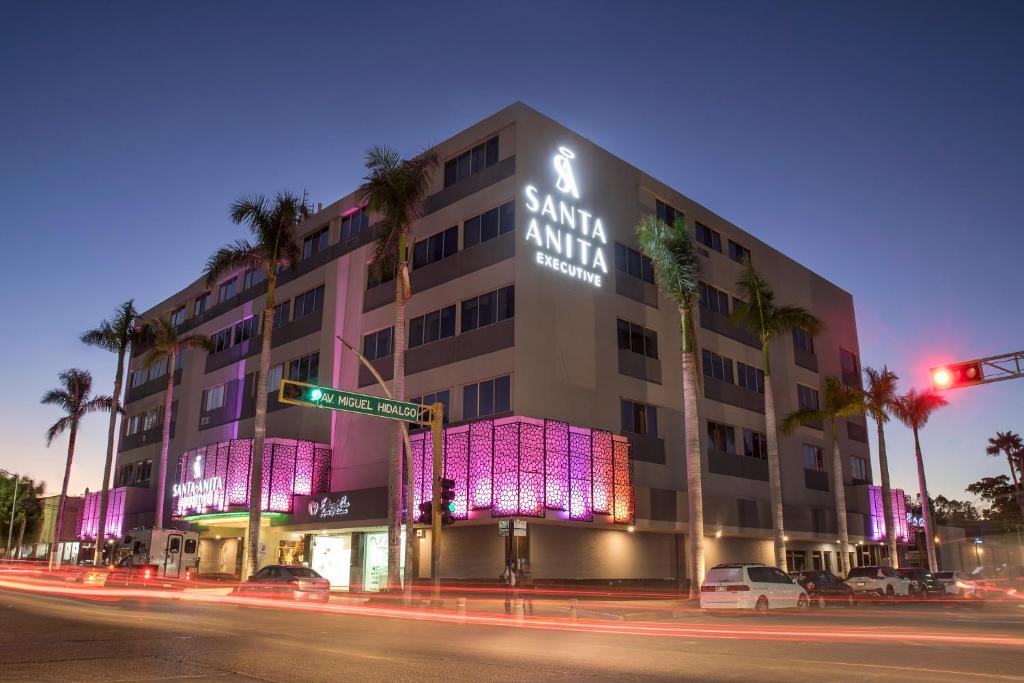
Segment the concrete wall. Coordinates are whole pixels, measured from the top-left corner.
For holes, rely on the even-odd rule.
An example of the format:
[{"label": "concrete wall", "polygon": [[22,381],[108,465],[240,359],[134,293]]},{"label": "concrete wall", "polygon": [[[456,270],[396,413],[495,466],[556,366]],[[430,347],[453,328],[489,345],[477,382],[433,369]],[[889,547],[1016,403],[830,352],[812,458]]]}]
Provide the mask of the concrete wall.
[{"label": "concrete wall", "polygon": [[530,526],[530,550],[531,568],[535,579],[569,579],[576,580],[599,579],[674,579],[676,575],[676,538],[674,534],[630,533],[624,529],[595,529],[537,524]]}]

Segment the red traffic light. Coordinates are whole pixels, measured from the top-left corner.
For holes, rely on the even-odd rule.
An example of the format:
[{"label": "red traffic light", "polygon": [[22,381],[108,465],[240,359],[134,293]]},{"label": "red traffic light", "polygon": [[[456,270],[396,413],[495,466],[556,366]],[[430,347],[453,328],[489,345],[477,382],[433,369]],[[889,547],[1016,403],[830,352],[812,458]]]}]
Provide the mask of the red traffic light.
[{"label": "red traffic light", "polygon": [[935,368],[931,370],[934,388],[938,390],[957,388],[977,384],[985,381],[981,363],[977,361],[972,361]]}]

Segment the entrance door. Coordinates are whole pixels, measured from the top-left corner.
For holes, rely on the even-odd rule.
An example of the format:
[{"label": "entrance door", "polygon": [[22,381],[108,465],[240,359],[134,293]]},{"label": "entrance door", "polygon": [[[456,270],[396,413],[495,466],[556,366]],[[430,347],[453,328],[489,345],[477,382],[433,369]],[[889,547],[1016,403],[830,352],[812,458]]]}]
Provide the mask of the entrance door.
[{"label": "entrance door", "polygon": [[311,561],[310,565],[312,569],[330,581],[332,588],[349,588],[350,584],[351,552],[351,533],[337,536],[315,536],[312,542]]},{"label": "entrance door", "polygon": [[182,544],[183,536],[180,534],[170,534],[167,539],[164,555],[164,563],[163,568],[165,577],[172,578],[177,578],[181,573]]}]

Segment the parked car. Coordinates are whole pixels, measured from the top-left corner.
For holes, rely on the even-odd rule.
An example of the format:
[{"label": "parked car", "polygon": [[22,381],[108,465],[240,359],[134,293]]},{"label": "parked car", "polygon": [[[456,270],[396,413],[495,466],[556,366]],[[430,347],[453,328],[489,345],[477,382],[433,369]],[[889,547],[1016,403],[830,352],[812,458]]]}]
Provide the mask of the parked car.
[{"label": "parked car", "polygon": [[946,595],[954,595],[963,598],[969,597],[974,598],[980,597],[978,587],[978,581],[962,571],[942,571],[935,574],[937,582],[944,587]]},{"label": "parked car", "polygon": [[236,595],[276,599],[299,600],[307,600],[328,602],[330,594],[330,582],[311,569],[296,565],[269,565],[261,569],[246,582],[239,584],[232,593]]},{"label": "parked car", "polygon": [[843,605],[851,608],[855,603],[855,594],[852,587],[828,570],[804,570],[791,574],[807,593],[811,604],[824,608],[826,604]]},{"label": "parked car", "polygon": [[792,608],[807,609],[809,598],[803,587],[779,569],[759,563],[716,564],[707,574],[701,588],[701,608],[705,610],[751,610],[762,613],[772,609]]},{"label": "parked car", "polygon": [[858,595],[876,596],[891,599],[898,597],[906,597],[910,595],[911,580],[900,576],[896,569],[886,566],[864,566],[851,569],[847,577],[847,582]]},{"label": "parked car", "polygon": [[910,581],[910,596],[918,598],[941,596],[945,595],[946,591],[945,586],[938,581],[935,576],[926,569],[921,567],[909,567],[897,569],[898,574]]}]

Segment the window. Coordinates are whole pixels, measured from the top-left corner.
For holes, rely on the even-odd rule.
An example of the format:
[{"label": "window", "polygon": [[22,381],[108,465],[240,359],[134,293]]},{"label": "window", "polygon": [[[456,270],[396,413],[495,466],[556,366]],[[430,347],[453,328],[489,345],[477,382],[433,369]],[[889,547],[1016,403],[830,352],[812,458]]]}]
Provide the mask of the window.
[{"label": "window", "polygon": [[148,377],[150,381],[160,378],[166,374],[167,364],[167,359],[165,356],[155,363],[149,368]]},{"label": "window", "polygon": [[251,316],[234,325],[234,344],[256,337],[258,333],[258,316]]},{"label": "window", "polygon": [[859,373],[857,359],[855,354],[847,350],[840,348],[840,353],[841,369],[844,375],[858,375]]},{"label": "window", "polygon": [[160,427],[162,409],[158,408],[151,409],[153,410],[148,411],[143,414],[143,420],[142,431],[148,431]]},{"label": "window", "polygon": [[197,549],[197,544],[196,540],[192,539],[187,539],[184,543],[184,554],[194,554]]},{"label": "window", "polygon": [[464,235],[463,248],[466,249],[514,230],[514,201],[509,201],[478,216],[465,220],[463,227]]},{"label": "window", "polygon": [[225,385],[223,384],[207,389],[203,393],[203,412],[209,412],[223,407],[224,401]]},{"label": "window", "polygon": [[461,305],[462,315],[461,333],[464,333],[514,317],[515,311],[514,285],[510,285],[494,291],[463,301]]},{"label": "window", "polygon": [[268,393],[273,393],[278,392],[280,388],[280,384],[283,374],[283,364],[278,364],[269,368],[267,381]]},{"label": "window", "polygon": [[793,338],[794,348],[813,354],[814,352],[813,337],[804,329],[796,327],[792,330]]},{"label": "window", "polygon": [[358,236],[369,227],[369,214],[366,207],[361,207],[343,216],[341,223],[341,240],[344,242],[350,239]]},{"label": "window", "polygon": [[177,326],[181,325],[184,322],[186,314],[186,310],[185,306],[180,306],[171,313],[170,320],[171,324]]},{"label": "window", "polygon": [[324,226],[323,228],[308,236],[303,240],[302,255],[302,259],[304,260],[327,249],[329,238],[329,226]]},{"label": "window", "polygon": [[264,273],[261,269],[250,269],[245,272],[243,280],[243,289],[247,290],[257,285],[266,280],[266,277]]},{"label": "window", "polygon": [[234,297],[238,292],[238,278],[235,276],[220,284],[219,288],[218,303],[223,302],[228,299]]},{"label": "window", "polygon": [[463,387],[463,420],[509,412],[511,408],[511,377],[507,375]]},{"label": "window", "polygon": [[797,387],[798,399],[798,406],[802,409],[815,410],[819,410],[819,395],[817,390],[798,383]]},{"label": "window", "polygon": [[[449,389],[437,392],[426,394],[408,399],[408,402],[426,405],[430,405],[434,403],[439,402],[443,404],[443,423],[449,422],[450,398],[450,394]],[[409,429],[412,430],[426,428],[426,425],[409,424]]]},{"label": "window", "polygon": [[434,262],[444,259],[457,253],[458,249],[458,226],[454,226],[416,243],[413,252],[413,268],[419,268]]},{"label": "window", "polygon": [[367,270],[367,289],[376,287],[394,280],[395,276],[394,264],[386,262],[368,263]]},{"label": "window", "polygon": [[735,437],[735,429],[730,426],[708,420],[707,425],[708,436],[707,447],[709,451],[716,451],[733,454],[736,454]]},{"label": "window", "polygon": [[129,384],[131,388],[137,387],[142,384],[146,381],[146,368],[141,368],[132,372],[130,378]]},{"label": "window", "polygon": [[791,572],[805,571],[807,569],[806,564],[806,551],[799,551],[787,550],[786,554],[787,558],[787,566]]},{"label": "window", "polygon": [[639,252],[617,242],[615,246],[616,266],[617,270],[650,283],[654,284],[654,277],[651,259],[647,257]]},{"label": "window", "polygon": [[232,328],[228,327],[211,335],[211,340],[213,345],[214,353],[228,349],[231,345],[232,335]]},{"label": "window", "polygon": [[290,300],[275,305],[272,326],[272,328],[277,328],[289,322],[290,320]]},{"label": "window", "polygon": [[323,285],[308,291],[295,297],[294,304],[294,320],[298,320],[304,317],[322,310],[325,290],[325,286]]},{"label": "window", "polygon": [[737,362],[737,372],[738,384],[743,388],[763,394],[765,390],[764,387],[764,372],[760,369],[741,362]]},{"label": "window", "polygon": [[455,335],[455,321],[456,309],[455,304],[442,309],[411,319],[409,329],[408,348],[413,348]]},{"label": "window", "polygon": [[823,453],[822,448],[809,444],[802,444],[802,451],[804,462],[804,469],[813,471],[820,472],[825,472]]},{"label": "window", "polygon": [[290,362],[288,372],[288,379],[303,382],[315,383],[318,379],[319,359],[319,352],[315,352]]},{"label": "window", "polygon": [[727,294],[702,282],[698,284],[700,300],[700,307],[712,311],[725,315],[729,315],[729,298]]},{"label": "window", "polygon": [[209,308],[211,301],[211,292],[206,292],[195,298],[193,305],[193,316],[197,316],[202,314]]},{"label": "window", "polygon": [[750,251],[741,245],[731,240],[728,241],[729,253],[729,257],[734,260],[740,263],[745,263],[749,261],[751,257]]},{"label": "window", "polygon": [[446,188],[497,163],[498,159],[498,136],[494,136],[485,142],[475,146],[471,149],[447,161],[444,166],[444,187]]},{"label": "window", "polygon": [[850,461],[851,475],[852,479],[862,481],[869,481],[868,468],[868,464],[865,458],[858,456],[851,456]]},{"label": "window", "polygon": [[766,435],[762,433],[749,429],[743,429],[744,450],[743,453],[746,456],[766,460],[768,455],[768,444]]},{"label": "window", "polygon": [[721,356],[711,351],[704,349],[702,355],[703,374],[731,384],[734,383],[733,366],[733,361],[726,357]]},{"label": "window", "polygon": [[126,435],[132,435],[139,432],[141,423],[141,415],[136,414],[128,418],[126,428]]},{"label": "window", "polygon": [[363,336],[363,353],[370,361],[392,355],[393,351],[393,327],[389,327]]},{"label": "window", "polygon": [[696,241],[720,253],[722,252],[722,245],[720,233],[711,229],[698,221],[695,224],[695,231]]},{"label": "window", "polygon": [[658,437],[656,407],[625,399],[621,399],[622,431],[645,436]]},{"label": "window", "polygon": [[669,225],[673,225],[677,219],[681,220],[685,220],[684,213],[673,207],[658,200],[656,200],[656,212],[657,218]]},{"label": "window", "polygon": [[654,359],[658,359],[657,333],[641,326],[623,320],[618,318],[617,325],[618,348],[628,350]]}]

